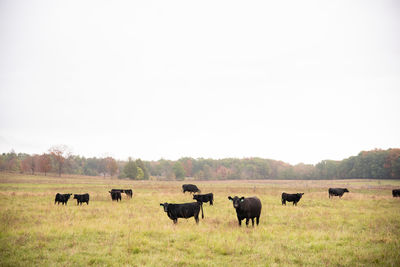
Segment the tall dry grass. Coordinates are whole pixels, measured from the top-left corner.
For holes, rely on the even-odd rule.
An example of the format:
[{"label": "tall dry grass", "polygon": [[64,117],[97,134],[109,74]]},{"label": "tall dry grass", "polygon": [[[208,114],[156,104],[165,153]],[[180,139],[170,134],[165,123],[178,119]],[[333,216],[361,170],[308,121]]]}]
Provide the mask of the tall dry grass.
[{"label": "tall dry grass", "polygon": [[[400,185],[399,181],[349,180],[321,181],[220,181],[195,182],[204,193],[213,192],[215,196],[215,206],[204,205],[205,218],[197,226],[194,219],[180,219],[175,226],[158,204],[165,202],[192,202],[191,195],[181,193],[181,182],[155,182],[143,181],[137,182],[85,177],[55,177],[25,176],[2,174],[0,178],[0,266],[29,266],[33,265],[56,266],[214,266],[244,265],[257,266],[399,266],[400,199],[392,199],[390,189]],[[227,195],[249,196],[256,195],[262,200],[262,214],[259,227],[238,227],[235,212]],[[72,198],[66,206],[54,205],[54,197],[56,192],[65,193],[91,193],[90,205],[77,206]],[[113,187],[132,188],[135,196],[130,200],[124,195],[121,203],[112,202],[107,191]],[[281,205],[280,196],[283,191],[290,193],[306,192],[297,207]],[[346,186],[351,191],[342,198],[328,199],[327,187]]]}]

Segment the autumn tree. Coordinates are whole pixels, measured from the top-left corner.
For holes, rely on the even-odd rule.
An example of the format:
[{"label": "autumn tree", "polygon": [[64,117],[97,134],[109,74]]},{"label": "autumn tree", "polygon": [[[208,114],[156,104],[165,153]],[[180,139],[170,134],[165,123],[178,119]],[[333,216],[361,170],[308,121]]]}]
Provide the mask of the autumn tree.
[{"label": "autumn tree", "polygon": [[32,160],[30,155],[26,156],[20,163],[21,167],[20,165],[21,172],[24,172],[25,173],[30,171],[31,163]]},{"label": "autumn tree", "polygon": [[61,174],[66,163],[66,161],[71,154],[70,149],[65,145],[58,145],[50,148],[49,151],[56,164],[59,176],[61,177]]},{"label": "autumn tree", "polygon": [[113,158],[111,157],[107,157],[106,160],[106,168],[111,177],[112,177],[116,174],[118,170],[118,166],[117,161]]},{"label": "autumn tree", "polygon": [[32,175],[34,175],[35,171],[38,167],[38,162],[39,156],[37,155],[28,155],[22,160],[21,165],[21,170],[24,172],[31,172]]},{"label": "autumn tree", "polygon": [[45,176],[48,174],[46,173],[50,171],[52,167],[51,163],[51,159],[50,155],[44,153],[40,156],[39,157],[39,171],[45,173]]},{"label": "autumn tree", "polygon": [[117,173],[118,169],[118,165],[115,159],[111,157],[108,157],[101,159],[98,167],[98,170],[101,175],[102,173],[105,178],[107,173],[108,174],[112,177]]},{"label": "autumn tree", "polygon": [[190,158],[184,158],[180,159],[181,162],[185,171],[185,175],[186,177],[190,177],[192,176],[192,172],[193,166],[192,159]]}]

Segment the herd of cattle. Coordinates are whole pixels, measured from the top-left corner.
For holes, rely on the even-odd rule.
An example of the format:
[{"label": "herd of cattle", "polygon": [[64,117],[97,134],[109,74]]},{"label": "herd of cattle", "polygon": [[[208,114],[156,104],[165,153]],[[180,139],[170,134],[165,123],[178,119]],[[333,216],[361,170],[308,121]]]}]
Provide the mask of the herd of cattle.
[{"label": "herd of cattle", "polygon": [[[203,203],[208,203],[213,206],[213,193],[203,194],[198,194],[202,192],[196,185],[190,184],[184,184],[182,187],[182,193],[188,192],[193,193],[193,198],[197,202],[179,204],[167,203],[160,203],[169,218],[176,224],[179,218],[189,218],[193,217],[198,225],[199,222],[199,214],[201,209],[202,214],[202,218],[204,218],[203,207]],[[233,197],[229,196],[228,199],[232,202],[237,215],[239,226],[241,226],[242,220],[246,219],[246,225],[248,226],[250,218],[254,227],[254,218],[258,226],[262,207],[260,199],[256,197]],[[282,205],[286,205],[286,202],[292,202],[295,207],[305,193],[290,194],[283,192],[281,197]],[[113,189],[109,191],[112,201],[121,201],[121,193],[125,193],[129,199],[134,195],[131,189]],[[328,188],[329,198],[336,196],[342,197],[344,193],[349,192],[347,188]],[[66,205],[72,193],[68,194],[63,194],[57,193],[55,199],[55,203]],[[82,205],[83,202],[89,204],[89,193],[84,194],[74,194],[73,199],[77,199],[77,205]],[[394,189],[392,192],[393,197],[400,197],[400,189]]]},{"label": "herd of cattle", "polygon": [[[128,197],[128,198],[132,198],[134,192],[130,189],[111,189],[113,190],[109,191],[112,200],[115,201],[121,201],[121,193],[125,193]],[[58,204],[62,203],[62,205],[67,205],[67,203],[72,193],[64,194],[57,193],[55,197],[55,203],[53,204]],[[77,205],[82,205],[82,203],[86,203],[88,206],[89,202],[89,197],[90,197],[88,193],[84,193],[86,194],[74,194],[74,195],[73,199],[77,199]]]}]

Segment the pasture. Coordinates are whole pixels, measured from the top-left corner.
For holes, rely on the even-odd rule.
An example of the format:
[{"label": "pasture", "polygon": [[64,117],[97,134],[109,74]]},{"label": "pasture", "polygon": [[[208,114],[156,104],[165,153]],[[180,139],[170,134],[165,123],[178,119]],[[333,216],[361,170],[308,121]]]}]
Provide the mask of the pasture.
[{"label": "pasture", "polygon": [[[274,180],[254,181],[209,181],[193,182],[205,193],[214,192],[214,206],[204,205],[204,217],[197,226],[194,219],[179,219],[175,226],[158,204],[166,202],[178,203],[192,202],[192,196],[181,192],[182,182],[135,181],[73,176],[57,177],[21,175],[0,173],[0,266],[88,266],[294,266],[400,266],[400,198],[392,198],[391,189],[400,187],[400,181],[388,180],[379,181],[375,180],[281,181]],[[262,203],[260,225],[255,227],[238,226],[235,210],[227,196],[258,196]],[[53,205],[56,192],[63,193],[90,193],[90,205],[77,206],[75,199],[70,199],[67,206]],[[121,202],[112,202],[108,191],[112,188],[133,188],[133,197],[130,201],[123,193]],[[281,192],[293,193],[300,192],[306,193],[295,208],[291,203],[281,206]],[[346,187],[351,191],[340,198],[328,198],[328,187]]]}]

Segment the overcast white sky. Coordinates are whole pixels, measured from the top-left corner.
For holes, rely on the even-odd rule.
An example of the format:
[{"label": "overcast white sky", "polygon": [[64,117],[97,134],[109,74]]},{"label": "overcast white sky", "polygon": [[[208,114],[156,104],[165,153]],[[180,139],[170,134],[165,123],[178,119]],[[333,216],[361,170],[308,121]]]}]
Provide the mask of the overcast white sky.
[{"label": "overcast white sky", "polygon": [[400,2],[380,0],[340,1],[231,1],[162,1],[82,1],[34,1],[0,0],[0,152],[44,153],[53,145],[64,144],[72,148],[73,153],[89,157],[110,155],[122,160],[130,156],[147,160],[176,159],[184,156],[214,158],[237,157],[260,157],[281,160],[291,163],[316,163],[324,159],[342,159],[357,154],[362,150],[400,148]]}]

